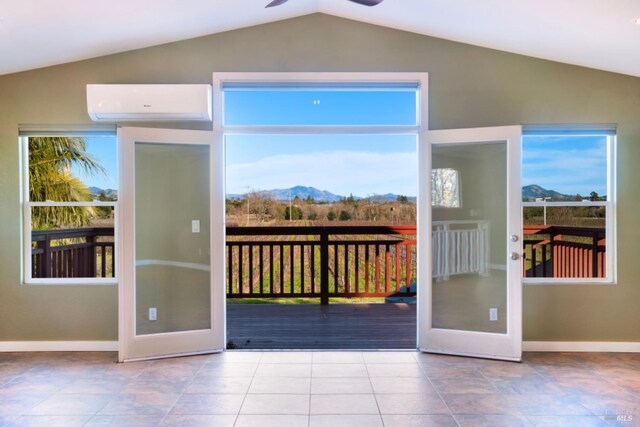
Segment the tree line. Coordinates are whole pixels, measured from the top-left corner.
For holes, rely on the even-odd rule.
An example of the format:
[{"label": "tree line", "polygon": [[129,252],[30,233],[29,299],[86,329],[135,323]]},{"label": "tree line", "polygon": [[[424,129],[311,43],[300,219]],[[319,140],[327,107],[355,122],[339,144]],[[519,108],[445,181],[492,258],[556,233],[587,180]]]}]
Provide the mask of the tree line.
[{"label": "tree line", "polygon": [[414,225],[416,221],[416,204],[406,196],[398,196],[395,201],[381,197],[377,198],[357,199],[352,195],[348,196],[337,202],[326,202],[316,201],[311,197],[303,198],[295,197],[290,201],[280,201],[273,198],[270,194],[262,192],[251,192],[240,198],[226,199],[226,206],[227,225],[232,226],[266,225],[270,223],[285,221],[297,221],[301,220],[315,222],[354,221],[372,223],[384,223]]}]

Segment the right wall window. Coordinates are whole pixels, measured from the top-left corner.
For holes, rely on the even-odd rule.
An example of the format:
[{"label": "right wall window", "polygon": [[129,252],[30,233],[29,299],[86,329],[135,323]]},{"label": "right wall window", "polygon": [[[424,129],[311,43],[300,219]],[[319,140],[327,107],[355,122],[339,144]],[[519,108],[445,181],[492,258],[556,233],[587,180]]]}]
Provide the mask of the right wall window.
[{"label": "right wall window", "polygon": [[614,213],[615,193],[614,176],[615,130],[533,130],[524,132],[522,150],[522,198],[524,266],[524,283],[612,283],[614,279]]}]

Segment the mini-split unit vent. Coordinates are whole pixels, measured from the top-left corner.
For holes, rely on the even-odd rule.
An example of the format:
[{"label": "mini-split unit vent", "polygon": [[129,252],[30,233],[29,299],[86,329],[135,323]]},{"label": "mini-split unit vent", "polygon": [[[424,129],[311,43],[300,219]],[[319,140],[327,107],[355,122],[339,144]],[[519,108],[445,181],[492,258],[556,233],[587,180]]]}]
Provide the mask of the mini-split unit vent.
[{"label": "mini-split unit vent", "polygon": [[88,113],[92,120],[97,122],[150,121],[212,121],[212,86],[207,84],[87,84],[87,101]]}]

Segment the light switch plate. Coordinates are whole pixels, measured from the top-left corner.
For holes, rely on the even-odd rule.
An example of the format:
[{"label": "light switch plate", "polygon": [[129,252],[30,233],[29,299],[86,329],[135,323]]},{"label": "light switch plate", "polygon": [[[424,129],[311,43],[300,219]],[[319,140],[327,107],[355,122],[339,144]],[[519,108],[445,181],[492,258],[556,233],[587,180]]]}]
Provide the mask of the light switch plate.
[{"label": "light switch plate", "polygon": [[192,233],[200,233],[200,220],[192,220]]}]

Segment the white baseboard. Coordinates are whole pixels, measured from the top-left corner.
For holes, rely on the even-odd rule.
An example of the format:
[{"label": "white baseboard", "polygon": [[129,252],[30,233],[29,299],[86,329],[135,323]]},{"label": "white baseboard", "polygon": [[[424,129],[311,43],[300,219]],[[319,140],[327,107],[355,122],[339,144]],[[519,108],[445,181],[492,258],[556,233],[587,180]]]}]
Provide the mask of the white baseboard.
[{"label": "white baseboard", "polygon": [[526,341],[522,343],[522,351],[543,352],[615,352],[636,353],[640,353],[640,342],[567,342],[553,341]]},{"label": "white baseboard", "polygon": [[[0,352],[28,352],[47,351],[51,352],[60,351],[118,351],[118,341],[0,341]],[[522,351],[543,352],[615,352],[640,353],[640,342],[579,342],[539,341],[526,341],[522,343]]]},{"label": "white baseboard", "polygon": [[63,351],[118,351],[118,341],[0,341],[0,352],[33,352],[44,351],[48,352]]}]

